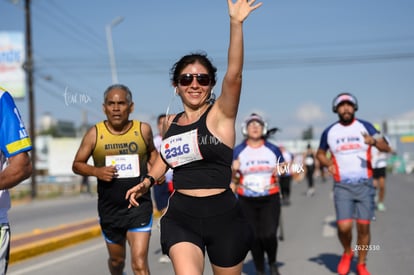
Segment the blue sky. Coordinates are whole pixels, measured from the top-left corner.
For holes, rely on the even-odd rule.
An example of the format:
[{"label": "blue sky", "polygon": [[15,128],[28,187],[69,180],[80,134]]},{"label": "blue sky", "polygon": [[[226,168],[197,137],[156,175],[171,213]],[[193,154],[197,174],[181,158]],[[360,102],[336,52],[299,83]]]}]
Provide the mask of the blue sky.
[{"label": "blue sky", "polygon": [[[245,23],[245,62],[242,93],[238,117],[238,127],[251,112],[263,114],[271,127],[276,126],[282,129],[277,138],[300,138],[302,131],[312,126],[317,137],[323,128],[337,119],[330,109],[333,96],[343,91],[352,92],[358,99],[360,108],[356,116],[375,122],[391,119],[406,118],[414,119],[414,1],[408,0],[346,0],[293,0],[287,1],[263,0],[263,6],[252,13]],[[112,83],[105,28],[115,17],[122,16],[124,20],[112,28],[113,41],[119,82],[128,85],[134,93],[135,110],[133,117],[155,124],[155,117],[170,108],[172,112],[181,111],[180,101],[173,97],[173,90],[169,81],[169,70],[175,61],[184,54],[201,50],[206,51],[218,69],[218,83],[214,92],[220,93],[221,82],[226,66],[229,26],[226,0],[203,1],[199,0],[155,0],[147,1],[125,0],[32,0],[32,28],[35,69],[35,102],[37,122],[42,114],[49,113],[59,119],[81,122],[85,112],[89,123],[94,123],[105,118],[101,109],[103,90]],[[24,31],[24,18],[23,1],[0,0],[0,31]],[[26,99],[17,102],[28,125],[28,105]]]}]

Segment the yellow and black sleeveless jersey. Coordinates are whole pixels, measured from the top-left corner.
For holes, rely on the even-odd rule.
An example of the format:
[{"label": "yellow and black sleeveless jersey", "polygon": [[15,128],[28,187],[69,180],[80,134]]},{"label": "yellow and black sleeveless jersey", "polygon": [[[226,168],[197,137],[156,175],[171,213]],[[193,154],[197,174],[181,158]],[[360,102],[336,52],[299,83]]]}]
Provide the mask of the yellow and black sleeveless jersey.
[{"label": "yellow and black sleeveless jersey", "polygon": [[147,146],[142,136],[141,129],[141,122],[133,119],[132,126],[126,133],[120,135],[111,133],[108,129],[103,121],[95,125],[97,133],[97,138],[95,148],[93,152],[93,159],[96,167],[101,167],[105,166],[105,156],[111,155],[138,154],[141,167],[141,172],[146,172],[146,163],[148,159]]},{"label": "yellow and black sleeveless jersey", "polygon": [[114,178],[111,182],[102,181],[98,179],[98,210],[101,222],[115,222],[114,219],[119,220],[118,223],[127,216],[141,216],[145,220],[152,214],[151,194],[148,192],[139,199],[142,203],[137,209],[142,208],[139,211],[133,208],[128,209],[129,201],[125,199],[126,192],[141,181],[141,177],[147,173],[148,149],[141,132],[141,122],[133,119],[131,128],[125,134],[114,134],[110,132],[103,121],[96,124],[96,144],[92,154],[95,167],[101,167],[106,166],[106,156],[123,155],[138,155],[139,165],[139,177]]}]

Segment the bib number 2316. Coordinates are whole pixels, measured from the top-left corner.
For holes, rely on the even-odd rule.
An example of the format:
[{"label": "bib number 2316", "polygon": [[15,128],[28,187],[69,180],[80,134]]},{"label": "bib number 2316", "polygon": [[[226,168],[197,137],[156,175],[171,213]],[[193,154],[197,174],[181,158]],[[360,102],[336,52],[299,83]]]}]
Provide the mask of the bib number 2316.
[{"label": "bib number 2316", "polygon": [[194,161],[202,159],[202,157],[198,145],[197,130],[192,130],[192,131],[170,137],[164,140],[162,153],[165,160],[169,163],[171,167],[176,167]]}]

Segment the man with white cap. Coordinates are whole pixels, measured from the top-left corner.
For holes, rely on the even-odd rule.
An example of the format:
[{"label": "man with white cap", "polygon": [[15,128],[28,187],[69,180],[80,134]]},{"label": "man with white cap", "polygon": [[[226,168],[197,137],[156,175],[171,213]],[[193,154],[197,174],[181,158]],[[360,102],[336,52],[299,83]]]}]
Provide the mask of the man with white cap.
[{"label": "man with white cap", "polygon": [[[384,138],[375,128],[373,124],[364,120],[355,118],[355,113],[358,109],[358,103],[356,97],[349,93],[341,93],[333,99],[332,106],[333,112],[338,114],[339,120],[326,128],[322,134],[317,155],[320,164],[327,167],[334,180],[334,201],[336,213],[338,237],[344,249],[337,271],[341,275],[348,274],[353,256],[354,250],[358,252],[357,275],[369,275],[365,265],[367,254],[371,247],[378,247],[370,245],[370,222],[374,216],[375,201],[374,203],[375,191],[373,184],[373,175],[370,150],[373,146],[382,151],[387,151],[389,146]],[[356,246],[352,247],[352,231],[354,218],[355,219],[358,233]],[[328,149],[331,155],[330,159],[327,156]]]}]

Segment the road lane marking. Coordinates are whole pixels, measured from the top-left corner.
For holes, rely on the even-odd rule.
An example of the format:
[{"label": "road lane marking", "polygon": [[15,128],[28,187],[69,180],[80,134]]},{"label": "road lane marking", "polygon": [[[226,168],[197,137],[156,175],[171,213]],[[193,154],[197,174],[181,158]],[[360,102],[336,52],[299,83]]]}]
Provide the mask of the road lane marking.
[{"label": "road lane marking", "polygon": [[34,271],[45,267],[53,265],[57,263],[65,261],[72,258],[78,257],[84,254],[90,253],[92,251],[96,250],[100,250],[104,247],[102,243],[80,250],[79,250],[51,260],[45,261],[17,271],[8,273],[10,275],[16,275],[29,274]]},{"label": "road lane marking", "polygon": [[335,216],[331,215],[327,216],[326,216],[323,223],[322,236],[327,238],[329,237],[333,237],[337,235],[337,229],[335,225],[335,220],[336,222]]}]

